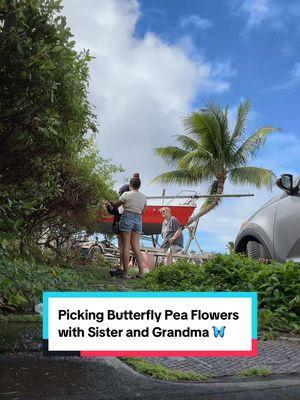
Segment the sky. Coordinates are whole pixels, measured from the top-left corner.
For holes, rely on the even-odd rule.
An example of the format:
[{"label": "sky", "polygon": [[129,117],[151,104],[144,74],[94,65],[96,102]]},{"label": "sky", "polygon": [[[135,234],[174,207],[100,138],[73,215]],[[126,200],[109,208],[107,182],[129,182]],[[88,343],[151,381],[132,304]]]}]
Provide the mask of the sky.
[{"label": "sky", "polygon": [[[298,174],[298,155],[300,151],[300,124],[299,101],[300,75],[300,0],[187,0],[69,0],[63,0],[63,12],[74,36],[77,50],[88,49],[94,58],[90,65],[90,100],[98,117],[99,128],[96,143],[101,155],[124,168],[124,172],[115,176],[117,188],[136,171],[142,176],[142,191],[148,195],[160,195],[164,187],[167,194],[175,194],[186,188],[172,185],[155,185],[150,183],[155,176],[169,170],[169,166],[152,152],[154,148],[175,144],[174,136],[184,132],[183,119],[189,112],[205,107],[206,102],[215,101],[223,107],[228,105],[231,123],[234,124],[236,108],[241,101],[250,99],[252,107],[247,126],[247,131],[249,135],[262,126],[269,124],[282,129],[270,136],[265,146],[249,164],[270,169],[278,176],[284,173]],[[219,207],[202,218],[199,225],[198,239],[204,251],[224,251],[228,242],[234,240],[242,222],[246,220],[261,206],[280,191],[275,187],[272,192],[247,186],[235,186],[225,183],[225,193],[254,193],[254,197],[225,199]],[[202,184],[190,189],[202,194],[206,193],[208,184]]]}]

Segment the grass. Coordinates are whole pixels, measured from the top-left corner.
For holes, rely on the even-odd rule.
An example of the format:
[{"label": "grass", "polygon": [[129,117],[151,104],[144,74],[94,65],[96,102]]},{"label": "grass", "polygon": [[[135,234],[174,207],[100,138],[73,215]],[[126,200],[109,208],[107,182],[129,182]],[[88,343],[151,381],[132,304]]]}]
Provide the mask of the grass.
[{"label": "grass", "polygon": [[240,377],[244,377],[261,376],[266,376],[272,374],[272,371],[267,368],[264,367],[260,368],[253,367],[251,368],[240,371],[236,373],[236,376]]},{"label": "grass", "polygon": [[[120,358],[123,362],[130,366],[136,371],[140,373],[148,375],[154,378],[166,381],[192,381],[203,382],[210,379],[214,377],[210,375],[199,374],[192,371],[187,371],[173,370],[161,365],[153,363],[148,360],[141,358]],[[252,367],[247,369],[239,371],[235,375],[236,377],[245,378],[253,377],[258,376],[267,376],[273,373],[271,370],[265,367],[258,368],[256,367]]]},{"label": "grass", "polygon": [[0,322],[42,322],[42,316],[37,314],[36,315],[28,314],[23,314],[25,315],[19,314],[12,314],[4,315],[0,314]]},{"label": "grass", "polygon": [[149,375],[154,378],[167,381],[197,381],[199,382],[208,380],[211,376],[196,373],[192,371],[186,371],[172,370],[164,366],[159,365],[151,362],[142,358],[121,358],[122,361],[133,368],[137,372]]}]

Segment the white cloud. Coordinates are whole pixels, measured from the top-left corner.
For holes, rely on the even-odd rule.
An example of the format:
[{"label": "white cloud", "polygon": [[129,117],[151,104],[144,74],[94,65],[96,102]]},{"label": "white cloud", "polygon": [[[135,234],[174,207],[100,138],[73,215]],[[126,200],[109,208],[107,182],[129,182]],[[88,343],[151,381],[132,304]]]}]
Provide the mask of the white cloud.
[{"label": "white cloud", "polygon": [[[134,171],[139,171],[143,179],[143,190],[149,195],[159,195],[162,191],[162,185],[148,185],[149,181],[155,176],[169,169],[168,165],[153,155],[153,148],[172,144],[172,135],[183,132],[182,118],[188,112],[195,97],[205,93],[221,93],[230,88],[230,79],[235,73],[229,59],[218,63],[213,63],[198,52],[190,38],[186,36],[173,45],[164,42],[156,33],[147,32],[143,38],[138,38],[134,35],[137,22],[141,16],[139,4],[136,0],[88,0],[83,4],[81,0],[64,0],[64,12],[67,16],[67,21],[75,37],[78,49],[86,48],[91,50],[91,54],[95,57],[91,65],[90,97],[97,110],[100,126],[100,133],[96,140],[103,156],[112,159],[114,163],[122,165],[126,171],[124,175],[118,177],[118,184],[123,182],[124,176],[129,177]],[[269,198],[270,194],[264,191],[259,191],[257,197],[251,198],[225,200],[222,206],[202,219],[199,229],[204,234],[215,235],[215,241],[221,249],[229,240],[233,240],[242,220],[247,218],[259,206]],[[226,185],[226,193],[252,191],[248,188],[239,188]],[[182,188],[167,186],[167,194],[178,192]],[[207,185],[200,185],[196,190],[201,193],[206,193]]]},{"label": "white cloud", "polygon": [[272,90],[279,90],[292,88],[300,83],[300,62],[295,62],[290,72],[290,75],[289,80],[281,84],[271,87]]},{"label": "white cloud", "polygon": [[137,0],[87,0],[83,6],[82,0],[64,0],[64,12],[67,17],[67,22],[74,34],[78,49],[88,48],[95,58],[91,64],[91,73],[90,96],[99,116],[100,132],[97,141],[102,154],[125,167],[127,177],[134,171],[140,171],[145,183],[149,182],[154,176],[169,168],[164,163],[153,155],[153,148],[170,144],[172,135],[183,131],[182,118],[189,110],[194,98],[201,93],[220,93],[229,89],[230,66],[227,62],[214,64],[202,57],[193,57],[178,43],[171,45],[152,32],[147,32],[143,38],[138,38],[134,35],[137,22],[141,17],[140,6]]},{"label": "white cloud", "polygon": [[272,0],[247,0],[243,2],[241,7],[241,11],[248,13],[249,17],[247,23],[248,27],[252,27],[258,25],[267,20],[274,17],[277,13],[277,11]]},{"label": "white cloud", "polygon": [[[114,163],[122,164],[126,171],[123,176],[118,177],[120,183],[133,172],[139,171],[143,179],[143,190],[149,195],[159,195],[162,191],[163,185],[148,185],[149,181],[158,174],[168,170],[169,166],[153,155],[153,148],[172,143],[171,135],[183,132],[182,117],[189,111],[195,96],[205,93],[218,93],[230,89],[230,80],[234,73],[229,59],[216,64],[205,58],[198,50],[189,36],[185,36],[175,44],[171,45],[165,42],[156,34],[149,32],[140,40],[134,36],[136,24],[141,15],[138,1],[106,0],[88,0],[83,4],[81,0],[64,0],[65,10],[68,24],[74,34],[78,49],[87,48],[91,49],[91,54],[96,57],[91,64],[91,78],[90,91],[91,99],[96,108],[100,125],[100,132],[97,142],[103,156],[111,158]],[[199,239],[204,248],[223,251],[227,242],[234,239],[242,221],[245,220],[270,198],[275,195],[265,190],[256,190],[250,187],[235,187],[226,182],[225,193],[255,193],[255,198],[225,199],[222,205],[201,220],[199,226]],[[300,152],[300,144],[295,135],[275,134],[268,140],[262,157],[254,160],[253,165],[271,168],[278,174],[286,172],[296,173],[292,167]],[[167,194],[178,192],[181,188],[167,185]],[[207,185],[200,185],[196,189],[198,193],[206,193]],[[258,115],[254,111],[253,118]]]},{"label": "white cloud", "polygon": [[216,77],[220,77],[229,78],[235,76],[237,73],[238,72],[234,69],[233,68],[231,64],[231,60],[228,58],[227,60],[220,62],[215,63],[214,67],[212,71],[212,76],[216,78]]},{"label": "white cloud", "polygon": [[[278,0],[228,0],[229,6],[231,7],[233,14],[242,17],[246,23],[245,28],[242,32],[242,34],[247,37],[250,31],[258,27],[262,27],[279,31],[284,30],[292,25],[295,33],[299,33],[300,0],[291,1],[293,0],[285,1],[285,2]],[[283,51],[289,50],[288,47],[293,38],[289,37],[289,44],[285,44],[283,47]]]},{"label": "white cloud", "polygon": [[209,28],[213,25],[211,21],[207,19],[199,17],[199,16],[195,14],[192,14],[183,18],[182,19],[180,23],[181,28],[194,28],[198,29],[205,30]]},{"label": "white cloud", "polygon": [[240,16],[246,20],[245,32],[244,30],[242,34],[246,34],[250,30],[258,26],[263,25],[269,27],[273,29],[281,29],[284,27],[286,10],[282,10],[281,4],[275,0],[229,0],[229,4],[232,9],[234,14]]},{"label": "white cloud", "polygon": [[208,249],[216,251],[225,251],[226,244],[230,241],[234,241],[242,223],[248,219],[264,204],[271,198],[279,193],[279,189],[275,188],[273,192],[265,190],[260,190],[258,191],[248,186],[241,186],[237,188],[229,183],[225,183],[225,193],[240,193],[240,194],[255,193],[254,197],[229,198],[224,200],[220,206],[202,218],[199,224],[199,241],[205,242],[206,235],[210,236],[214,235],[217,243],[217,247],[215,246],[214,239],[207,243]]}]

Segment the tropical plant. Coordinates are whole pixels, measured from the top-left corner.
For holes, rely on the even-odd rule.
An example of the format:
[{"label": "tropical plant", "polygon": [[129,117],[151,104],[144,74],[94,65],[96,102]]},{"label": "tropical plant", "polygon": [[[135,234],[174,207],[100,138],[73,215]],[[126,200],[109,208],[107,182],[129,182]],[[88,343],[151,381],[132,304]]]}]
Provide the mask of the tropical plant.
[{"label": "tropical plant", "polygon": [[168,266],[160,266],[152,271],[142,280],[132,283],[136,290],[162,291],[221,292],[258,292],[259,323],[259,330],[268,333],[282,331],[300,333],[300,284],[299,263],[289,261],[284,264],[273,262],[269,264],[264,264],[238,254],[224,255],[219,254],[199,267],[184,260],[177,261],[176,268]]},{"label": "tropical plant", "polygon": [[65,232],[90,228],[102,200],[112,197],[112,174],[117,170],[111,163],[102,159],[95,149],[93,138],[97,131],[96,116],[88,98],[89,72],[89,62],[92,58],[88,51],[78,52],[74,49],[76,44],[66,23],[66,18],[60,14],[62,7],[62,0],[32,0],[28,1],[0,0],[0,140],[1,155],[0,162],[0,233],[17,233],[22,240],[36,236],[45,237],[45,233],[51,224],[51,232],[57,231],[56,227],[63,227]]},{"label": "tropical plant", "polygon": [[234,252],[234,243],[233,241],[229,241],[226,246],[227,250],[228,250],[229,254],[234,254],[235,250]]},{"label": "tropical plant", "polygon": [[[153,181],[192,185],[207,182],[211,183],[207,194],[223,195],[224,185],[227,179],[235,185],[249,184],[259,188],[266,187],[271,189],[275,181],[273,172],[267,169],[252,166],[248,166],[248,161],[255,156],[258,151],[264,144],[269,134],[279,130],[269,124],[259,129],[250,136],[246,137],[246,123],[250,108],[250,102],[246,101],[238,106],[237,119],[234,129],[230,130],[228,107],[223,110],[217,104],[210,104],[204,109],[193,112],[184,119],[186,130],[184,134],[175,137],[180,146],[168,146],[155,149],[155,154],[163,158],[176,169],[157,176]],[[207,213],[220,204],[221,199],[217,197],[209,197],[202,206],[200,212],[189,221],[191,222]]]},{"label": "tropical plant", "polygon": [[27,311],[32,312],[35,304],[42,302],[42,291],[81,291],[90,290],[92,285],[98,284],[100,280],[108,276],[110,265],[106,260],[100,259],[97,263],[85,264],[83,268],[78,257],[71,259],[72,265],[68,264],[61,266],[37,261],[31,257],[20,257],[17,255],[13,257],[3,256],[0,250],[0,314],[18,311]]}]

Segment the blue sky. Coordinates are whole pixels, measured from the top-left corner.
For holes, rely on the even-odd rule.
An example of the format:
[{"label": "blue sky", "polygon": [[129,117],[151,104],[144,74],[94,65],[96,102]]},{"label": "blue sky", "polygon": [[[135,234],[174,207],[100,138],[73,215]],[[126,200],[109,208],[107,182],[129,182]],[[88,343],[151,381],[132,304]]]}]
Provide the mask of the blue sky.
[{"label": "blue sky", "polygon": [[[224,106],[229,105],[231,119],[234,120],[235,110],[241,100],[251,99],[252,109],[248,123],[248,134],[268,123],[283,130],[271,136],[263,149],[250,164],[272,169],[277,175],[288,172],[298,174],[298,155],[300,151],[300,119],[299,106],[300,70],[300,0],[184,0],[88,0],[83,4],[82,0],[63,0],[64,12],[76,40],[78,49],[89,48],[94,58],[91,67],[90,98],[98,115],[100,131],[97,137],[97,145],[103,156],[124,167],[125,172],[116,177],[116,188],[134,172],[139,171],[143,179],[143,191],[148,195],[161,194],[162,185],[150,185],[151,178],[169,169],[167,165],[153,154],[153,148],[174,143],[173,135],[183,133],[183,117],[192,110],[203,107],[207,101],[213,100]],[[223,251],[228,241],[234,239],[241,223],[270,198],[280,191],[276,187],[272,193],[247,187],[235,187],[226,183],[225,193],[255,193],[255,198],[235,199],[226,199],[220,207],[202,219],[199,228],[199,239],[204,250]],[[167,194],[174,194],[183,188],[174,186],[167,186]],[[205,194],[208,185],[203,184],[193,189]]]},{"label": "blue sky", "polygon": [[[219,94],[202,94],[200,90],[192,104],[192,108],[203,107],[204,102],[212,98],[224,105],[233,105],[243,98],[249,98],[258,114],[255,122],[259,125],[271,123],[282,128],[284,132],[291,132],[298,136],[300,123],[299,102],[300,74],[300,1],[269,1],[263,0],[237,1],[203,0],[199,1],[191,0],[183,2],[179,0],[163,1],[146,0],[141,2],[142,17],[139,21],[135,34],[140,38],[149,31],[154,32],[168,42],[173,44],[181,40],[184,34],[190,39],[194,47],[191,51],[191,56],[196,58],[203,55],[214,64],[228,62],[232,71],[231,85],[229,90]],[[278,12],[273,11],[277,6]]]}]

